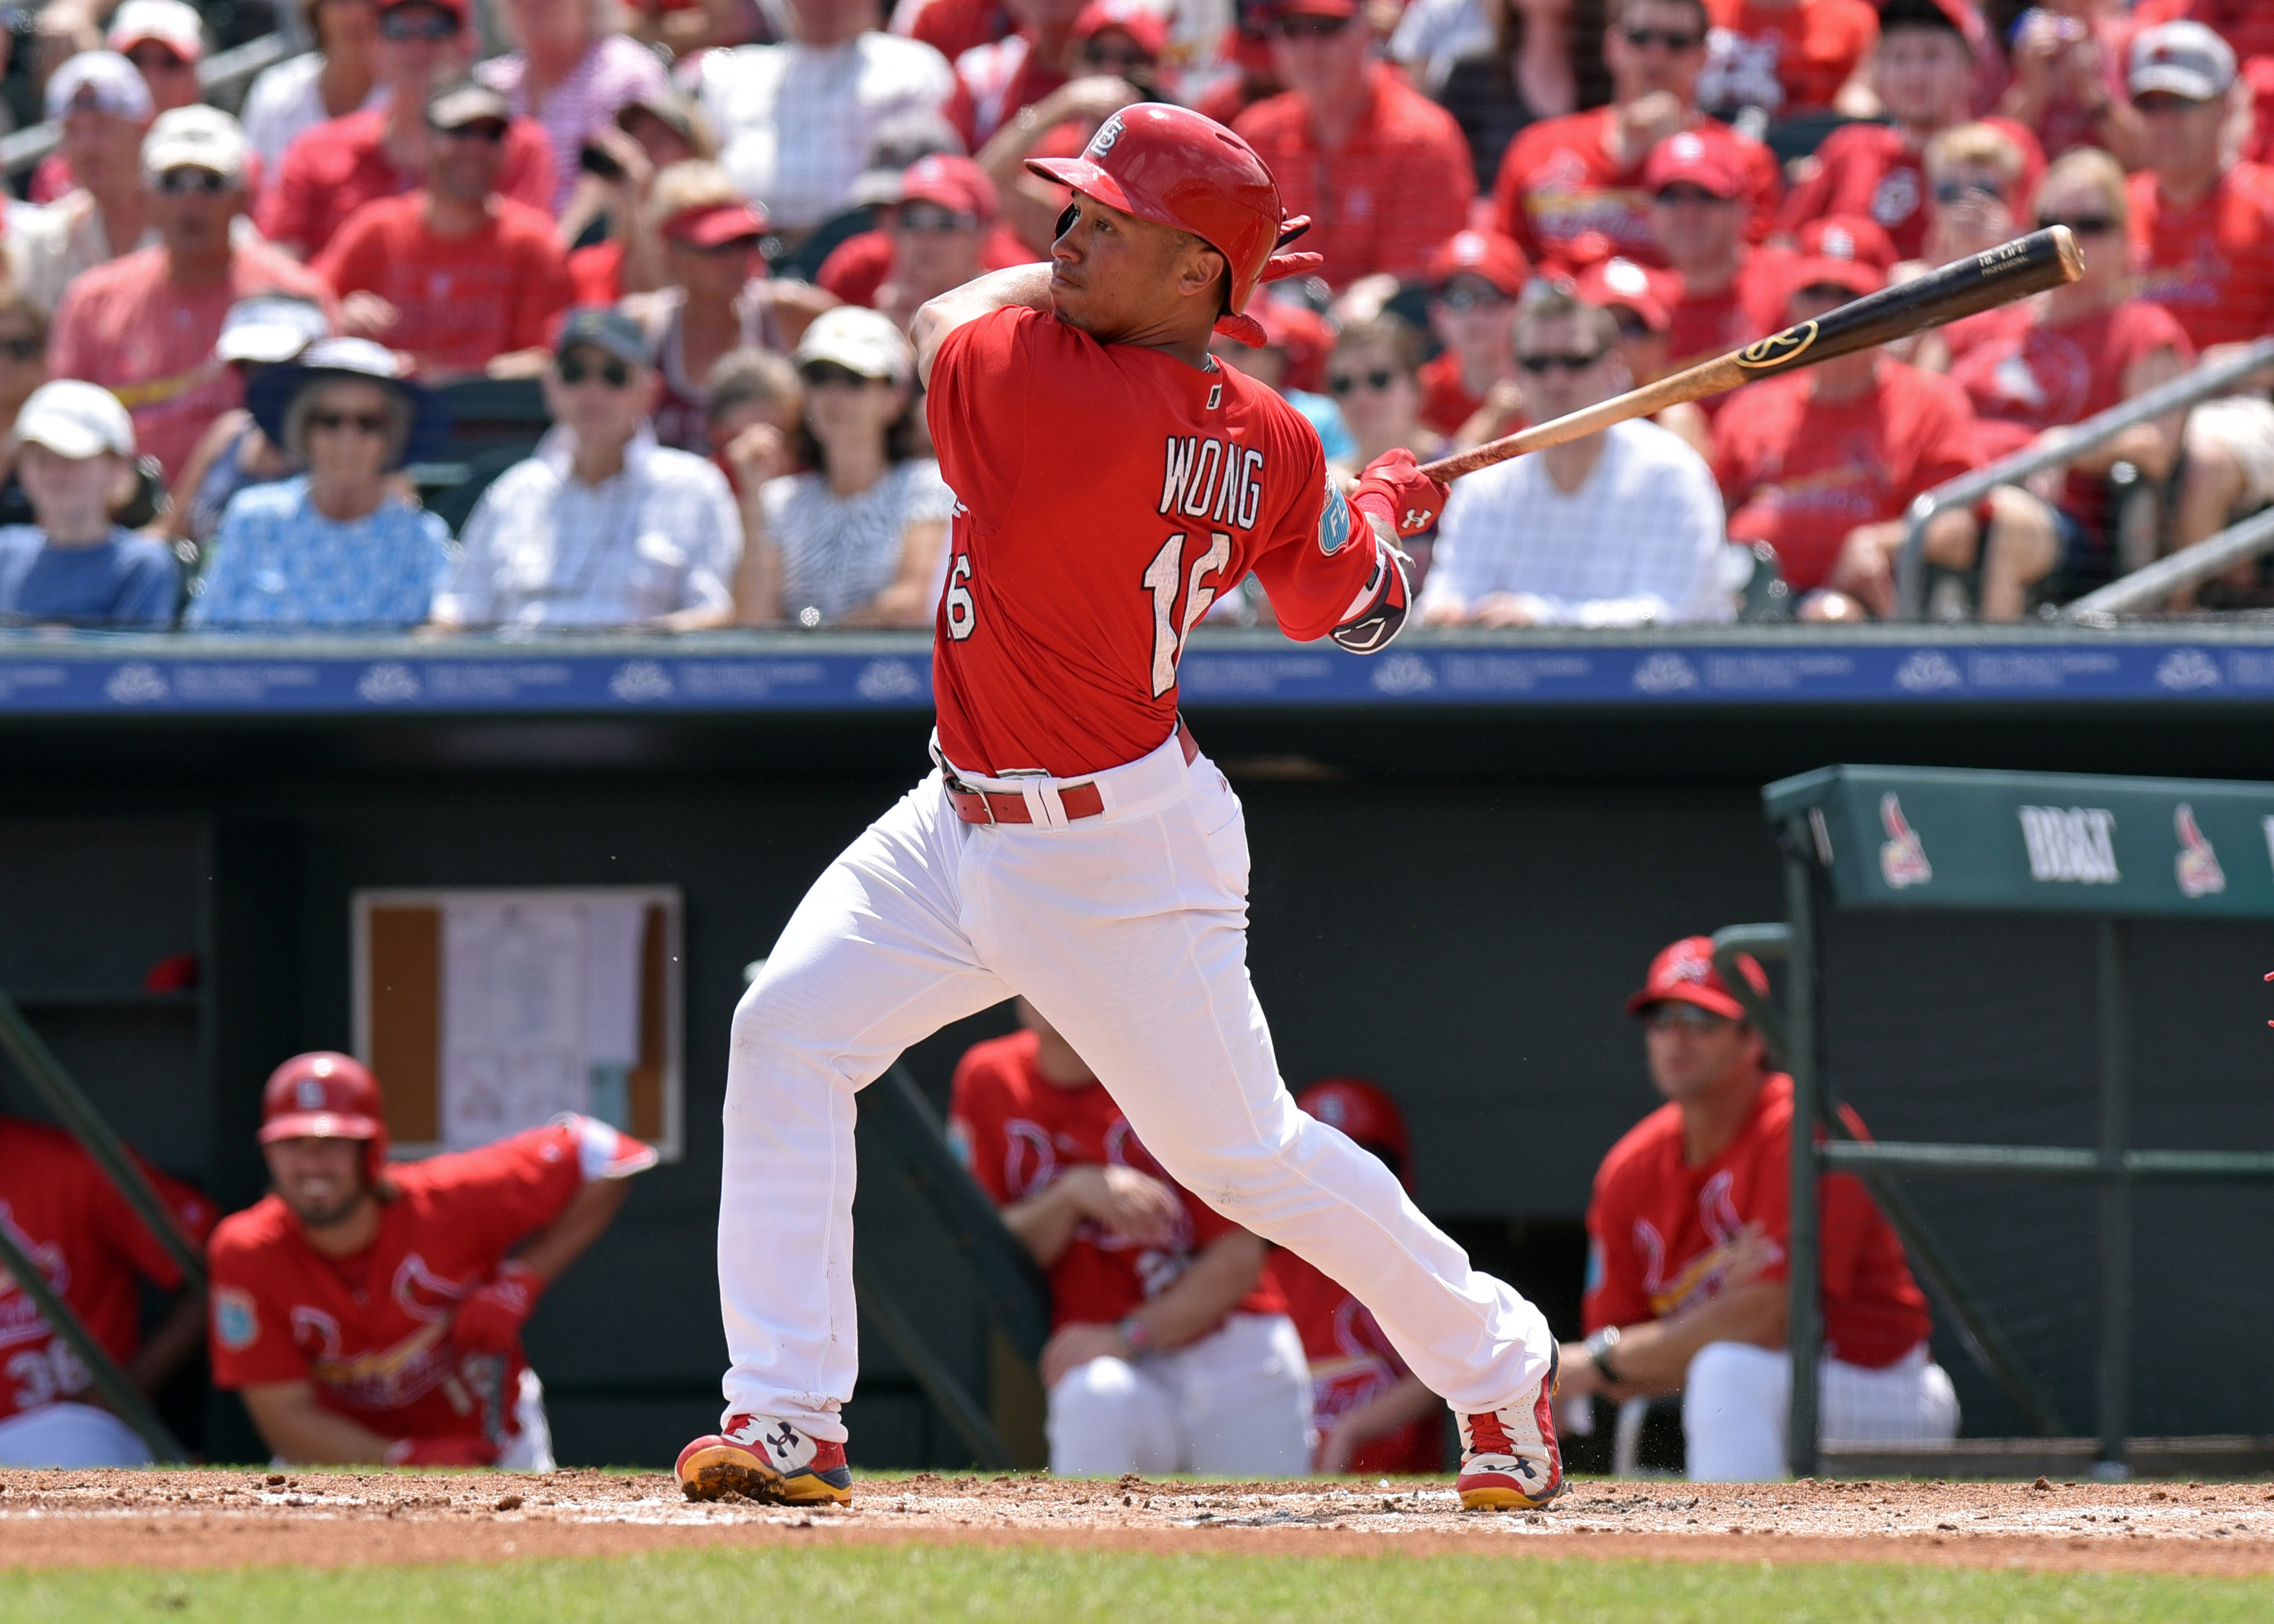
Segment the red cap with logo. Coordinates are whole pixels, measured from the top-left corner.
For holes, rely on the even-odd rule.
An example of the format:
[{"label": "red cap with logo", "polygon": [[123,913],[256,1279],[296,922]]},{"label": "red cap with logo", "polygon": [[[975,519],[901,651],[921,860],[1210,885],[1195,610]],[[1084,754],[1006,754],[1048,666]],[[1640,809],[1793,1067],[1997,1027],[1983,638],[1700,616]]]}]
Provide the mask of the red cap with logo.
[{"label": "red cap with logo", "polygon": [[1710,128],[1693,131],[1680,131],[1660,141],[1652,149],[1644,169],[1643,189],[1653,194],[1671,184],[1684,183],[1698,185],[1717,199],[1734,199],[1745,191],[1748,168],[1744,150],[1732,135]]},{"label": "red cap with logo", "polygon": [[972,159],[958,154],[935,154],[918,160],[902,173],[899,202],[931,202],[955,214],[975,215],[981,223],[993,222],[998,213],[998,193],[992,181]]},{"label": "red cap with logo", "polygon": [[1314,395],[1323,391],[1325,366],[1334,342],[1334,331],[1323,317],[1300,303],[1265,297],[1255,301],[1248,312],[1264,331],[1264,347],[1282,350],[1285,361],[1285,387]]},{"label": "red cap with logo", "polygon": [[1877,222],[1860,215],[1834,214],[1810,222],[1796,237],[1798,259],[1787,282],[1790,292],[1818,285],[1836,286],[1859,296],[1877,291],[1885,286],[1887,274],[1898,257],[1891,238]]},{"label": "red cap with logo", "polygon": [[1530,267],[1519,246],[1510,237],[1494,231],[1462,230],[1438,245],[1433,252],[1425,272],[1428,284],[1438,289],[1457,274],[1472,274],[1480,277],[1507,297],[1519,296],[1530,275]]},{"label": "red cap with logo", "polygon": [[1169,26],[1166,19],[1149,6],[1134,0],[1092,0],[1077,16],[1072,27],[1072,39],[1080,43],[1111,27],[1128,33],[1140,48],[1156,59],[1166,50],[1169,41]]},{"label": "red cap with logo", "polygon": [[[1729,1019],[1746,1020],[1746,1012],[1713,966],[1712,938],[1700,935],[1683,939],[1664,949],[1652,962],[1644,987],[1631,996],[1626,1004],[1630,1013],[1638,1013],[1660,1002],[1685,1002]],[[1769,991],[1768,978],[1752,957],[1740,954],[1736,962],[1755,992],[1765,998]]]},{"label": "red cap with logo", "polygon": [[1573,294],[1585,303],[1600,308],[1623,307],[1633,310],[1653,334],[1663,334],[1670,331],[1672,306],[1680,300],[1680,280],[1677,273],[1652,269],[1623,258],[1614,258],[1588,266],[1576,279]]},{"label": "red cap with logo", "polygon": [[1336,1128],[1361,1147],[1386,1148],[1395,1156],[1394,1169],[1410,1193],[1412,1186],[1410,1134],[1402,1114],[1393,1101],[1374,1083],[1359,1078],[1331,1078],[1311,1085],[1295,1097],[1298,1107],[1316,1119]]},{"label": "red cap with logo", "polygon": [[1273,19],[1286,16],[1304,16],[1348,19],[1357,17],[1359,8],[1358,0],[1274,0],[1266,9],[1267,17]]}]

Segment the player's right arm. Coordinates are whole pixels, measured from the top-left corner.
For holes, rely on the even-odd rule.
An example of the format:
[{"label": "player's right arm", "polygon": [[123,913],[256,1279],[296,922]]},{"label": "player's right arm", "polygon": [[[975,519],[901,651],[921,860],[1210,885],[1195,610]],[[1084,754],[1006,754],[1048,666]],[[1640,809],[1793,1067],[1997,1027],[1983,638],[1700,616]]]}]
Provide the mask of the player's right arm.
[{"label": "player's right arm", "polygon": [[959,327],[1001,309],[1022,306],[1049,314],[1053,308],[1050,293],[1050,265],[1036,264],[990,273],[933,298],[918,310],[909,329],[915,351],[919,380],[929,389],[935,359],[945,338]]}]

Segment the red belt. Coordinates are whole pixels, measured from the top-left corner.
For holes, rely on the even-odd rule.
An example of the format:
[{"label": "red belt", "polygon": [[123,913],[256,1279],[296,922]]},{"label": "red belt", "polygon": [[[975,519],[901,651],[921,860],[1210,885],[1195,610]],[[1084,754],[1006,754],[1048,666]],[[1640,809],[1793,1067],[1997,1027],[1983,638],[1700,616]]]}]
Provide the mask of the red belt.
[{"label": "red belt", "polygon": [[[1035,822],[1024,795],[1014,792],[985,792],[962,786],[949,768],[945,768],[946,793],[956,815],[966,823],[981,825],[1026,824]],[[1095,783],[1088,780],[1061,787],[1059,801],[1069,821],[1101,816],[1104,808],[1101,793]],[[1199,748],[1187,726],[1179,718],[1176,736],[1188,766],[1196,757]]]}]

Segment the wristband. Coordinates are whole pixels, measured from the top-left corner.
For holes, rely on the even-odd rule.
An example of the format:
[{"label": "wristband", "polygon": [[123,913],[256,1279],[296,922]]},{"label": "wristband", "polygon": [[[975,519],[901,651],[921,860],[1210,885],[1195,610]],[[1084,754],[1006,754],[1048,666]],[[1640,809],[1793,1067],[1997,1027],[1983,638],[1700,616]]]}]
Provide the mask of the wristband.
[{"label": "wristband", "polygon": [[1615,1326],[1607,1326],[1590,1335],[1584,1343],[1592,1362],[1606,1382],[1615,1385],[1623,1385],[1623,1379],[1611,1362],[1609,1355],[1617,1347],[1622,1336],[1621,1328]]},{"label": "wristband", "polygon": [[1141,1357],[1151,1350],[1153,1340],[1151,1331],[1133,1313],[1118,1323],[1116,1331],[1131,1357]]}]

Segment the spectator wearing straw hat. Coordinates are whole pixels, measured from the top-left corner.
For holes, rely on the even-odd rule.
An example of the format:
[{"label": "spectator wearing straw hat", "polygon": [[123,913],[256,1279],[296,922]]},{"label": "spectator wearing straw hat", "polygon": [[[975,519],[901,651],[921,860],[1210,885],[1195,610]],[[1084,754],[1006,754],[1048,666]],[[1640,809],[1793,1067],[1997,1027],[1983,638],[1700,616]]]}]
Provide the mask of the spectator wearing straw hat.
[{"label": "spectator wearing straw hat", "polygon": [[35,389],[18,415],[11,437],[19,475],[34,509],[34,523],[0,528],[0,619],[80,626],[165,628],[174,620],[179,589],[179,566],[164,544],[124,530],[114,516],[135,494],[135,435],[125,409],[107,390],[76,380],[61,380]]}]

